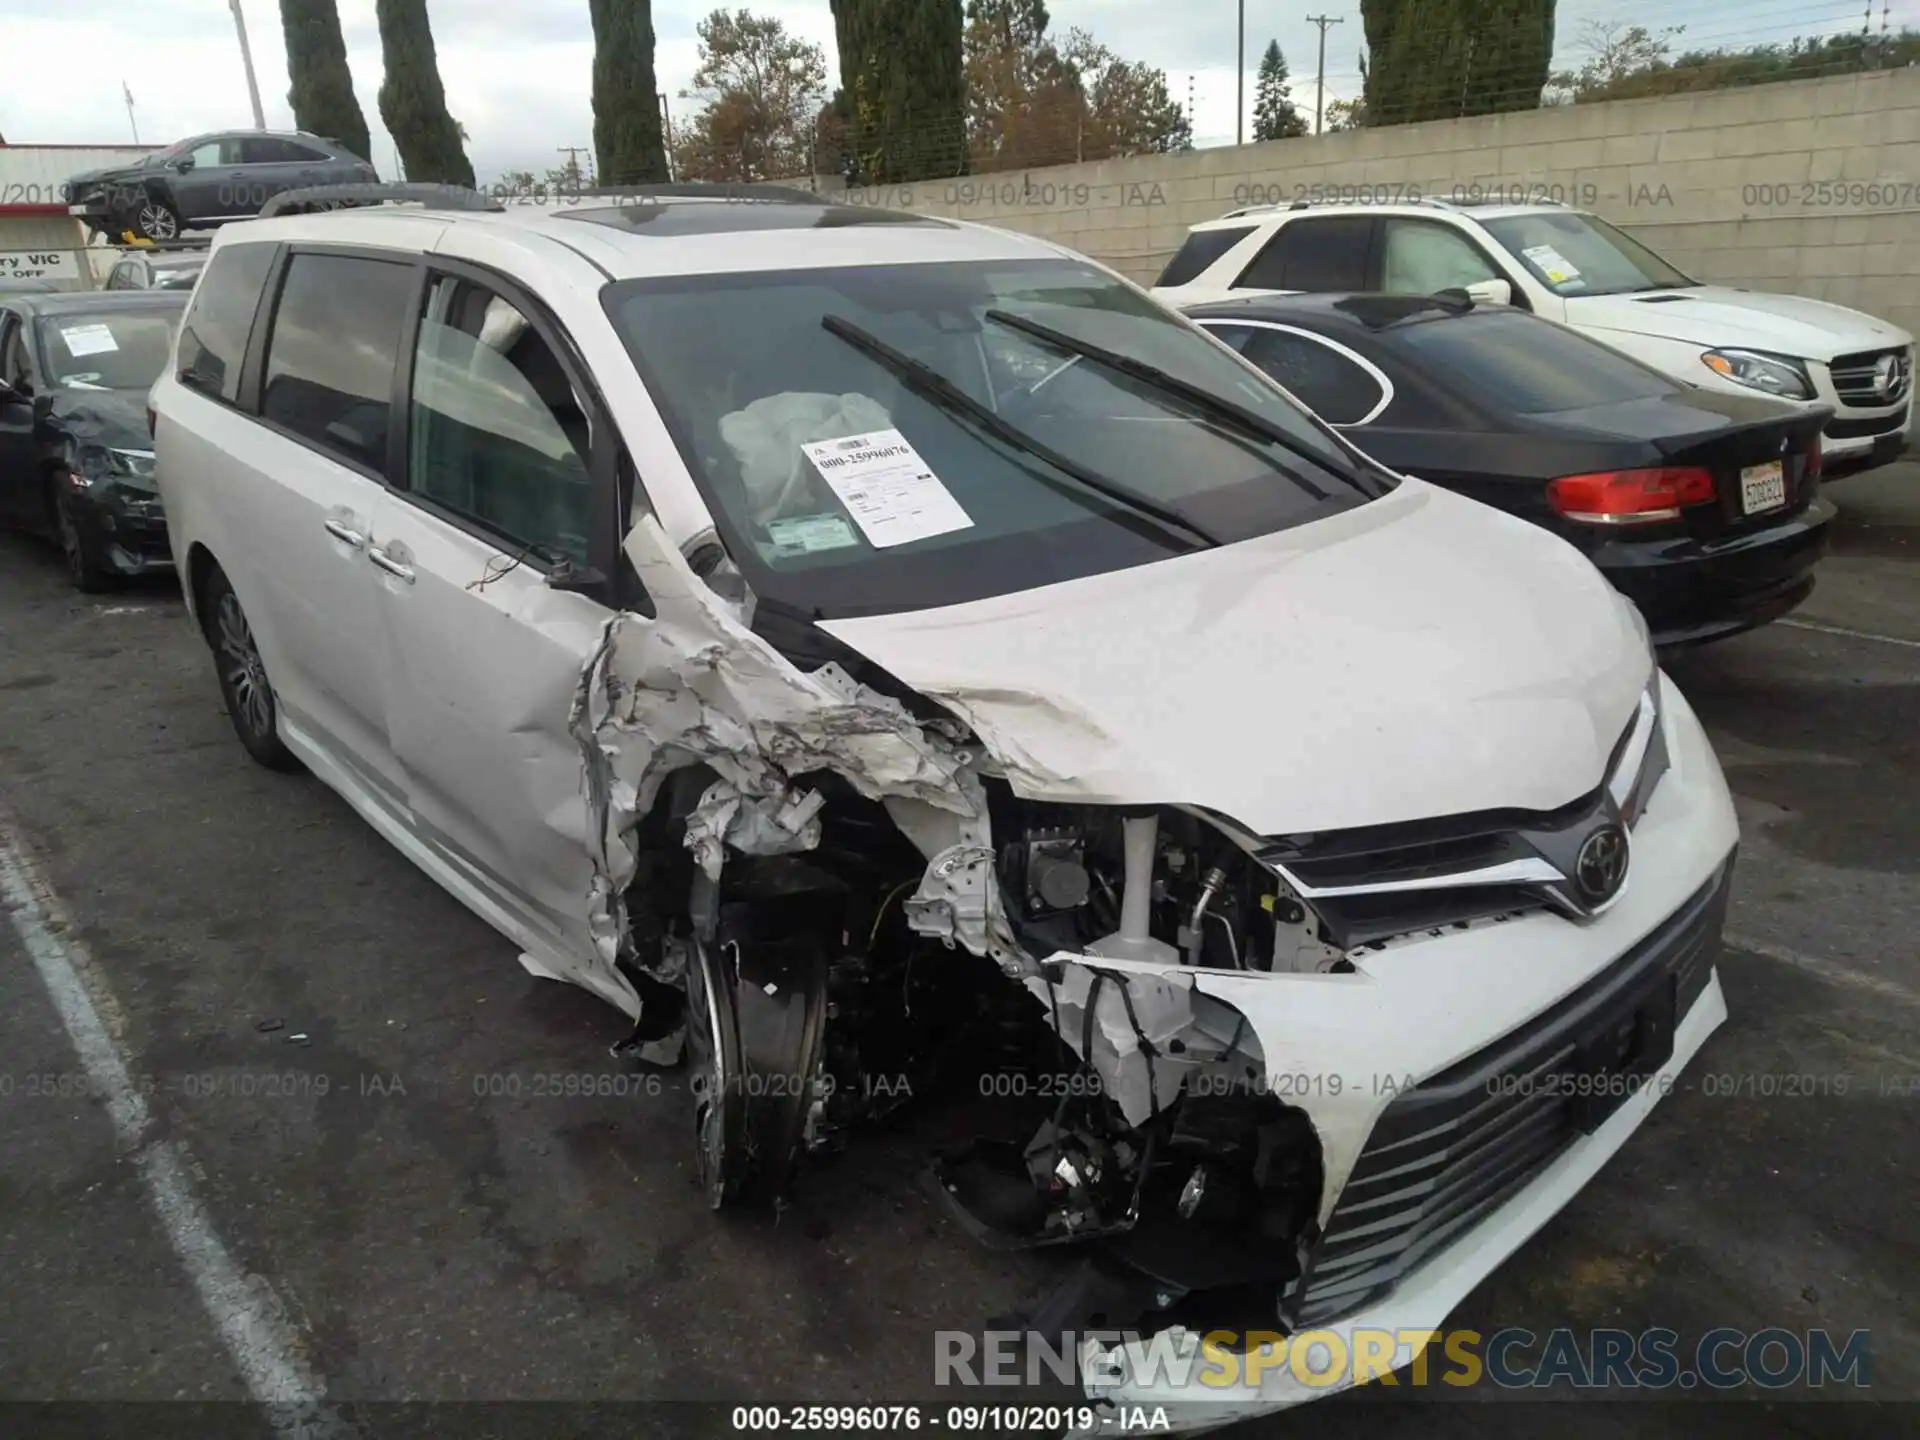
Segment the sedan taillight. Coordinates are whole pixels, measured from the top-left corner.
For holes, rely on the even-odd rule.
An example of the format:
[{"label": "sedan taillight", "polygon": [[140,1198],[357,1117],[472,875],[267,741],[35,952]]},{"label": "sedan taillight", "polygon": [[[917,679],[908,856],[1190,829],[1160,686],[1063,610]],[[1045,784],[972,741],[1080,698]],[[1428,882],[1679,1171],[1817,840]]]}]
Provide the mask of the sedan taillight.
[{"label": "sedan taillight", "polygon": [[156,433],[157,419],[156,410],[149,404],[146,408],[146,417],[150,438],[154,437]]},{"label": "sedan taillight", "polygon": [[1811,441],[1805,459],[1804,476],[1809,480],[1819,479],[1823,470],[1823,441],[1821,435],[1816,434]]},{"label": "sedan taillight", "polygon": [[1683,507],[1712,502],[1717,497],[1712,473],[1702,467],[1661,467],[1566,476],[1549,482],[1548,498],[1558,512],[1569,519],[1594,524],[1630,524],[1656,522],[1678,518]]}]

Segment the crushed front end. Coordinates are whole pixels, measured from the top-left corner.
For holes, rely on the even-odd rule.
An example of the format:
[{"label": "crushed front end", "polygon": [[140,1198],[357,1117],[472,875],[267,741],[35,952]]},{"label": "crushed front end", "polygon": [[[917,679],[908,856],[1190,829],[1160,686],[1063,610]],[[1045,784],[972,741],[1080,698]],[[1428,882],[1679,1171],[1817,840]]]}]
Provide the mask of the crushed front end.
[{"label": "crushed front end", "polygon": [[1088,1395],[1116,1405],[1163,1404],[1181,1427],[1213,1425],[1322,1393],[1272,1369],[1265,1383],[1221,1389],[1143,1369],[1144,1343],[1163,1333],[1190,1347],[1212,1329],[1287,1334],[1364,1323],[1430,1327],[1599,1168],[1725,1014],[1713,965],[1737,831],[1723,779],[1692,711],[1657,671],[1612,749],[1601,786],[1567,806],[1303,835],[1259,835],[1197,806],[1028,798],[1037,786],[946,707],[838,650],[772,643],[747,597],[727,601],[645,522],[626,545],[657,614],[616,616],[583,677],[573,712],[596,834],[597,988],[638,1017],[629,1049],[655,1064],[691,1060],[698,1165],[711,1204],[780,1201],[805,1159],[899,1105],[963,1096],[979,1133],[933,1159],[929,1188],[969,1234],[999,1249],[1081,1246],[1087,1264],[1020,1323],[1047,1343],[1115,1327],[1143,1339],[1080,1351]]}]

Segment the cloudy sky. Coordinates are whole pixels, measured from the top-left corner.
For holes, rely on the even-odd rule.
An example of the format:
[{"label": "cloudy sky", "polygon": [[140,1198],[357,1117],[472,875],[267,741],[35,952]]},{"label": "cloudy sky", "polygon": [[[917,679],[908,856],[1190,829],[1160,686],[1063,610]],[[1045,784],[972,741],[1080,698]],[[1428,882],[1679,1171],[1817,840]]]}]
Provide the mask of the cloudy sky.
[{"label": "cloudy sky", "polygon": [[[132,136],[118,84],[131,88],[140,139],[164,143],[196,132],[249,125],[249,102],[229,0],[154,0],[92,9],[98,18],[82,18],[72,0],[4,0],[7,16],[5,83],[0,88],[0,133],[13,143],[126,143]],[[515,168],[543,172],[559,162],[559,146],[591,146],[591,33],[586,0],[518,0],[510,5],[467,0],[428,0],[451,112],[467,127],[476,176],[486,183]],[[1162,67],[1176,99],[1192,98],[1195,139],[1202,145],[1232,142],[1235,133],[1235,5],[1225,0],[1050,0],[1055,31],[1082,25],[1123,55]],[[1559,58],[1576,60],[1584,25],[1589,21],[1687,27],[1682,43],[1707,47],[1760,43],[1859,28],[1862,0],[1560,0]],[[1246,25],[1248,129],[1253,98],[1252,69],[1269,38],[1279,39],[1294,74],[1294,99],[1311,115],[1318,33],[1295,6],[1248,0]],[[372,0],[338,0],[357,92],[374,134],[375,164],[391,176],[395,151],[376,114],[382,63]],[[698,0],[656,0],[658,80],[676,115],[687,105],[678,98],[697,64],[696,21],[713,7]],[[290,129],[285,57],[277,0],[242,0],[267,124]],[[1355,0],[1322,0],[1316,11],[1343,19],[1327,31],[1327,99],[1357,94],[1361,21]],[[832,20],[827,0],[774,0],[747,8],[781,17],[790,30],[825,46],[834,73]],[[1876,27],[1886,5],[1893,25],[1920,23],[1920,0],[1872,0]]]}]

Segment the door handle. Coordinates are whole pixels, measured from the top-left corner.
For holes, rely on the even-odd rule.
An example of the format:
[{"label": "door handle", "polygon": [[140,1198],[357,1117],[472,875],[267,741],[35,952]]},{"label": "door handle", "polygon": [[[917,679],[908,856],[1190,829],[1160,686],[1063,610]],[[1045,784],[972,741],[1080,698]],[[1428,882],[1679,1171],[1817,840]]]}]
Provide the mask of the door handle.
[{"label": "door handle", "polygon": [[367,553],[370,560],[375,566],[393,575],[407,583],[413,583],[415,579],[415,572],[413,568],[397,560],[381,547],[370,547]]},{"label": "door handle", "polygon": [[355,548],[363,548],[366,543],[366,537],[343,521],[329,518],[324,523],[329,534]]}]

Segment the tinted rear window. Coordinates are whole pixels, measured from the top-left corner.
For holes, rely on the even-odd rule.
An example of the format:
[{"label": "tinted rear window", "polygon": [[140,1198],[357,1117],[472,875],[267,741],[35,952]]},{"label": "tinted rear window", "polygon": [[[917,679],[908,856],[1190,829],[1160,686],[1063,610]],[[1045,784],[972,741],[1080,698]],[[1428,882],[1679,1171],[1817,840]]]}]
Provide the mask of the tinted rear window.
[{"label": "tinted rear window", "polygon": [[1550,322],[1513,312],[1487,312],[1408,324],[1383,333],[1437,375],[1513,413],[1540,415],[1672,394],[1678,390],[1676,382],[1599,343]]},{"label": "tinted rear window", "polygon": [[320,448],[377,472],[385,468],[391,397],[403,321],[412,304],[416,278],[411,265],[322,254],[295,254],[288,268],[269,337],[262,415]]},{"label": "tinted rear window", "polygon": [[1257,227],[1243,226],[1193,232],[1167,265],[1156,283],[1160,287],[1186,285],[1195,279]]},{"label": "tinted rear window", "polygon": [[1238,288],[1276,289],[1317,293],[1366,289],[1367,257],[1374,217],[1361,215],[1298,219],[1286,223],[1235,283]]},{"label": "tinted rear window", "polygon": [[225,245],[215,252],[182,326],[178,350],[179,382],[231,403],[236,397],[240,374],[255,313],[277,247],[271,243]]}]

